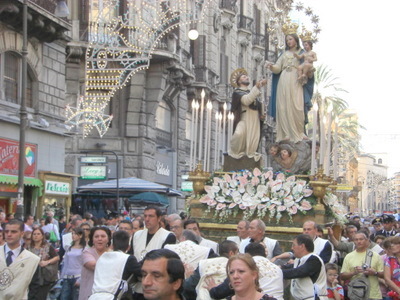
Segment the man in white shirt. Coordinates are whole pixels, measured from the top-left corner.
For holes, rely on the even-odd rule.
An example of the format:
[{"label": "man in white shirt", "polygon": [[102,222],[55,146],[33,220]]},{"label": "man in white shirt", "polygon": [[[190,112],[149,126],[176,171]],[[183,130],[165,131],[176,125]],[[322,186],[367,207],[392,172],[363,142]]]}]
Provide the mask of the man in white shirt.
[{"label": "man in white shirt", "polygon": [[203,238],[201,233],[199,223],[194,219],[189,219],[184,222],[184,229],[192,230],[196,235],[198,237],[199,245],[202,246],[208,247],[213,249],[214,252],[218,254],[219,252],[218,247],[219,247],[218,243],[215,242],[208,239]]},{"label": "man in white shirt", "polygon": [[31,252],[22,248],[20,242],[24,233],[24,222],[15,219],[8,222],[5,227],[5,236],[6,244],[0,247],[0,299],[5,300],[24,299],[28,299],[28,287],[31,286],[30,293],[34,295],[39,287],[39,281],[38,266],[40,258]]},{"label": "man in white shirt", "polygon": [[[176,244],[176,239],[175,235],[171,232],[166,230],[160,226],[161,216],[161,211],[159,207],[153,206],[148,206],[144,211],[144,219],[146,228],[142,230],[137,231],[134,235],[133,240],[133,245],[134,255],[138,261],[142,260],[146,254],[152,250],[161,249],[167,244]],[[142,285],[139,281],[134,288],[135,292],[134,299],[143,299],[142,289]]]},{"label": "man in white shirt", "polygon": [[329,241],[318,237],[317,234],[317,224],[313,221],[306,221],[303,225],[303,234],[309,235],[313,241],[314,243],[314,249],[313,253],[317,255],[323,260],[324,264],[331,262],[332,262],[333,257],[333,248]]},{"label": "man in white shirt", "polygon": [[282,251],[278,241],[267,237],[265,237],[266,224],[260,219],[256,219],[251,221],[249,227],[249,234],[250,240],[243,240],[240,245],[239,250],[240,253],[245,253],[245,249],[248,244],[252,242],[263,242],[268,252],[267,254],[267,258],[270,259],[282,253]]},{"label": "man in white shirt", "polygon": [[238,222],[237,227],[237,236],[231,236],[227,237],[227,240],[230,240],[235,242],[238,246],[239,247],[242,240],[250,239],[249,238],[249,228],[250,222],[246,220],[242,220]]},{"label": "man in white shirt", "polygon": [[291,279],[290,291],[293,300],[313,299],[328,300],[327,293],[327,284],[325,267],[321,258],[317,255],[313,254],[314,250],[314,244],[309,235],[302,234],[297,236],[294,240],[292,246],[292,250],[296,258],[293,265],[290,265],[282,270],[284,279]]}]

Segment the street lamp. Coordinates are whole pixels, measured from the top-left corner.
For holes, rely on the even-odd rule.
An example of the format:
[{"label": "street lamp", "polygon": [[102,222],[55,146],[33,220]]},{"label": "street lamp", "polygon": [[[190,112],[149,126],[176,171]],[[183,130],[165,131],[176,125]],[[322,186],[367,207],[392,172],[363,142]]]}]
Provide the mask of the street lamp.
[{"label": "street lamp", "polygon": [[363,210],[363,191],[365,180],[366,179],[362,176],[359,176],[357,179],[357,183],[359,187],[360,195],[360,214],[362,217],[364,213]]},{"label": "street lamp", "polygon": [[22,35],[23,37],[21,55],[22,53],[21,86],[20,117],[19,140],[19,154],[18,177],[18,194],[17,207],[15,217],[18,219],[23,219],[24,213],[24,184],[25,162],[25,132],[27,125],[26,95],[27,75],[27,29],[28,11],[27,0],[23,0],[22,22],[23,26],[22,31]]}]

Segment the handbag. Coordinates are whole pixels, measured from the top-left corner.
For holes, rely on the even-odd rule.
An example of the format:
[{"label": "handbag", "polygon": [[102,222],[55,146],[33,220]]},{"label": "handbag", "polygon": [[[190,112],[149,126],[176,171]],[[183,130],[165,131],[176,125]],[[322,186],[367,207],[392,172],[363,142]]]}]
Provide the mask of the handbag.
[{"label": "handbag", "polygon": [[43,284],[47,284],[55,282],[58,280],[58,261],[57,263],[48,265],[40,268],[41,275],[42,281],[43,279]]},{"label": "handbag", "polygon": [[54,226],[55,226],[53,223],[53,229],[50,233],[50,236],[49,241],[53,243],[57,242],[58,240],[57,236],[54,231]]},{"label": "handbag", "polygon": [[[363,273],[362,276],[352,279],[348,285],[348,293],[347,295],[349,299],[354,300],[361,300],[368,299],[370,290],[370,283],[368,277],[366,277]],[[372,251],[368,249],[366,253],[365,261],[363,267],[371,267],[371,264],[373,253]]]}]

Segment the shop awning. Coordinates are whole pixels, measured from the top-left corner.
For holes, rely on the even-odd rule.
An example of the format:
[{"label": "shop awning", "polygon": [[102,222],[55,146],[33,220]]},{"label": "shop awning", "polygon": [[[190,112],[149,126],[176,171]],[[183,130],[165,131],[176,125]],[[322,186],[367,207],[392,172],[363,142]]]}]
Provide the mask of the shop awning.
[{"label": "shop awning", "polygon": [[148,204],[148,203],[164,205],[164,206],[168,206],[169,205],[169,201],[167,197],[165,195],[153,192],[143,192],[129,198],[129,202],[132,204]]},{"label": "shop awning", "polygon": [[[168,196],[182,196],[181,192],[160,184],[133,177],[128,178],[123,178],[119,179],[119,186],[118,188],[121,193],[130,193],[151,192],[162,193]],[[109,181],[98,182],[91,184],[80,186],[76,189],[79,193],[83,193],[88,192],[88,193],[99,192],[116,192],[117,186],[117,180],[107,180]]]},{"label": "shop awning", "polygon": [[[14,184],[17,185],[18,183],[18,178],[17,176],[9,175],[0,175],[0,183],[10,184]],[[43,185],[42,181],[36,178],[26,177],[24,177],[24,185],[29,186],[43,187]]]}]

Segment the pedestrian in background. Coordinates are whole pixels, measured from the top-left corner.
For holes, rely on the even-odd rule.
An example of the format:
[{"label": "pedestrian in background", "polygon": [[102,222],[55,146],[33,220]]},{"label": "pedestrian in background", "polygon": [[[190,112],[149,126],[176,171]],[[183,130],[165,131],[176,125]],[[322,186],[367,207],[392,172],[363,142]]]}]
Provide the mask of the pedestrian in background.
[{"label": "pedestrian in background", "polygon": [[63,266],[61,274],[61,277],[63,280],[60,297],[60,300],[77,300],[79,296],[79,281],[81,276],[81,272],[83,264],[82,255],[86,245],[85,237],[82,228],[74,228],[72,231],[72,244],[65,253],[63,262]]},{"label": "pedestrian in background", "polygon": [[92,289],[94,281],[94,274],[97,261],[101,255],[108,251],[111,244],[111,231],[106,227],[93,227],[90,232],[88,246],[89,244],[90,248],[85,249],[82,257],[83,261],[83,265],[81,273],[81,278],[79,296],[79,300],[87,300],[92,293]]},{"label": "pedestrian in background", "polygon": [[[45,277],[43,268],[53,268],[47,266],[54,265],[58,265],[52,267],[58,269],[59,256],[53,246],[46,241],[44,233],[42,229],[38,228],[32,231],[32,238],[30,246],[28,250],[36,255],[40,258],[39,267],[39,282],[40,286],[37,291],[34,295],[34,299],[41,300],[46,300],[47,296],[53,283],[58,280],[57,274],[52,278]],[[32,294],[30,291],[30,295]]]}]

